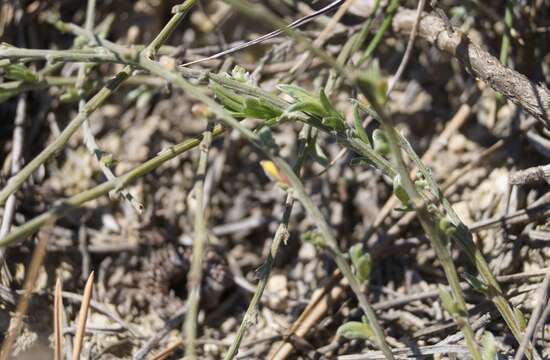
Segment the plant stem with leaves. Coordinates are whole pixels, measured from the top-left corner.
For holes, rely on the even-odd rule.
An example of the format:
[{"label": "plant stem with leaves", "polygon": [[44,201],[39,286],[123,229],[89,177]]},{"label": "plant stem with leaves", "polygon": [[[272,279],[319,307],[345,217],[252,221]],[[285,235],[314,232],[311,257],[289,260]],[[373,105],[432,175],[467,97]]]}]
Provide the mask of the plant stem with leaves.
[{"label": "plant stem with leaves", "polygon": [[378,116],[382,127],[386,135],[395,168],[402,182],[402,185],[407,194],[421,224],[428,237],[429,238],[443,268],[450,286],[457,309],[456,313],[452,314],[463,332],[469,349],[474,360],[481,360],[481,354],[478,346],[475,340],[474,332],[467,318],[468,314],[466,305],[457,272],[447,247],[448,241],[448,237],[440,227],[437,221],[424,204],[424,200],[409,175],[409,171],[402,156],[399,138],[400,138],[394,127],[391,117],[386,114],[385,110],[380,103],[377,96],[373,91],[373,87],[369,79],[359,76],[357,79],[357,85],[362,93],[367,99]]}]

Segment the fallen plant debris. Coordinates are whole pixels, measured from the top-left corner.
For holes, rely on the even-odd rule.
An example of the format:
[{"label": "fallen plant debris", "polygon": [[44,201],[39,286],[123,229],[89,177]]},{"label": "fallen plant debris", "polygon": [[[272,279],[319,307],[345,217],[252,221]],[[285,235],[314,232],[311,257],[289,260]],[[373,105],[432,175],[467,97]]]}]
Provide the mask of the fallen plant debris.
[{"label": "fallen plant debris", "polygon": [[477,1],[334,0],[281,2],[220,0],[169,2],[136,1],[102,2],[87,0],[85,8],[69,2],[20,1],[0,3],[0,112],[6,120],[0,123],[0,218],[0,325],[3,333],[0,358],[87,358],[170,359],[182,358],[359,359],[436,357],[541,359],[550,356],[545,335],[549,306],[548,144],[550,117],[550,60],[547,49],[549,2]]}]

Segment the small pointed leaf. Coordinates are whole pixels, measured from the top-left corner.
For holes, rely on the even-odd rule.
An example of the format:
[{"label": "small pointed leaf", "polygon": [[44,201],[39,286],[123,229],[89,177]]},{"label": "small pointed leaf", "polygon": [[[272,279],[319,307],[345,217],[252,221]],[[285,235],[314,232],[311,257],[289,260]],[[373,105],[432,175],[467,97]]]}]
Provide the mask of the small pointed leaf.
[{"label": "small pointed leaf", "polygon": [[359,111],[359,108],[357,104],[358,103],[354,103],[353,108],[353,115],[354,119],[355,131],[356,135],[366,144],[372,147],[372,145],[368,137],[368,136],[363,127],[362,122]]},{"label": "small pointed leaf", "polygon": [[406,205],[409,204],[409,200],[410,200],[409,196],[402,184],[401,177],[399,174],[394,177],[393,184],[393,191],[395,195],[402,203]]},{"label": "small pointed leaf", "polygon": [[496,344],[494,336],[490,332],[486,331],[484,334],[482,341],[482,359],[485,360],[493,360],[497,359],[497,351]]},{"label": "small pointed leaf", "polygon": [[372,339],[374,335],[373,331],[369,324],[355,321],[345,323],[338,328],[337,333],[338,334],[348,339]]},{"label": "small pointed leaf", "polygon": [[283,93],[287,94],[293,98],[298,102],[318,102],[316,97],[312,96],[310,92],[296,85],[281,84],[276,87]]},{"label": "small pointed leaf", "polygon": [[375,129],[372,135],[374,146],[374,150],[380,154],[384,156],[390,153],[390,148],[386,135],[383,131],[379,129]]},{"label": "small pointed leaf", "polygon": [[322,107],[319,102],[313,101],[302,101],[304,102],[299,102],[292,104],[289,108],[288,106],[287,112],[295,112],[299,111],[304,112],[321,117],[325,116],[327,114],[326,113]]},{"label": "small pointed leaf", "polygon": [[482,281],[473,275],[467,272],[463,274],[466,281],[474,290],[479,292],[483,294],[486,294],[488,289],[486,284]]}]

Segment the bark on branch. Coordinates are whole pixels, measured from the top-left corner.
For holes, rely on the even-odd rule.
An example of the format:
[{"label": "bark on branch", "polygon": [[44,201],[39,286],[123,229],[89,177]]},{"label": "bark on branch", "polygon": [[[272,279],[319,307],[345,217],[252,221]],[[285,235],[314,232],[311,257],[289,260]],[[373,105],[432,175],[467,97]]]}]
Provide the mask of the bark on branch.
[{"label": "bark on branch", "polygon": [[[550,128],[550,91],[544,83],[535,83],[522,74],[501,64],[499,60],[480,47],[469,40],[467,36],[459,32],[448,32],[443,20],[435,15],[424,14],[419,24],[418,35],[425,39],[438,48],[457,58],[469,73],[487,83],[492,88],[523,108],[537,119],[543,123],[545,127]],[[394,31],[407,33],[411,31],[415,21],[416,14],[415,10],[401,9],[395,14],[393,21]]]}]

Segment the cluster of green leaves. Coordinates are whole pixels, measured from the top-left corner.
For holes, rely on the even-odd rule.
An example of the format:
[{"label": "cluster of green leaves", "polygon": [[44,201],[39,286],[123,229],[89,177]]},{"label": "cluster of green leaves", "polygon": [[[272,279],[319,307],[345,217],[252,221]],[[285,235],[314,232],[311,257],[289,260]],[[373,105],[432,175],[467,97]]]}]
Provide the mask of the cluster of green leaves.
[{"label": "cluster of green leaves", "polygon": [[[23,83],[35,83],[40,81],[40,78],[36,72],[26,66],[22,64],[12,63],[9,59],[0,60],[0,66],[1,76],[5,78]],[[19,91],[15,89],[11,90],[7,89],[0,89],[0,103],[5,101],[19,93]],[[5,43],[1,43],[0,47],[8,47],[9,45]]]},{"label": "cluster of green leaves", "polygon": [[9,60],[5,60],[0,63],[0,68],[3,69],[5,78],[18,81],[24,81],[30,83],[39,81],[39,76],[32,70],[25,66],[21,64],[17,64],[9,62]]},{"label": "cluster of green leaves", "polygon": [[[210,87],[214,93],[218,101],[236,118],[244,118],[248,117],[260,119],[270,122],[277,121],[279,117],[283,114],[282,110],[274,106],[270,103],[260,98],[242,95],[215,82],[211,82]],[[245,84],[252,85],[249,74],[240,66],[236,66],[233,70],[231,74],[226,74],[227,77]]]},{"label": "cluster of green leaves", "polygon": [[319,92],[316,96],[311,95],[307,90],[295,85],[278,85],[277,88],[282,92],[292,97],[295,101],[291,106],[286,109],[286,113],[301,112],[320,118],[324,125],[332,129],[339,131],[344,131],[346,127],[345,123],[345,119],[342,113],[336,110],[329,100],[323,88]]}]

